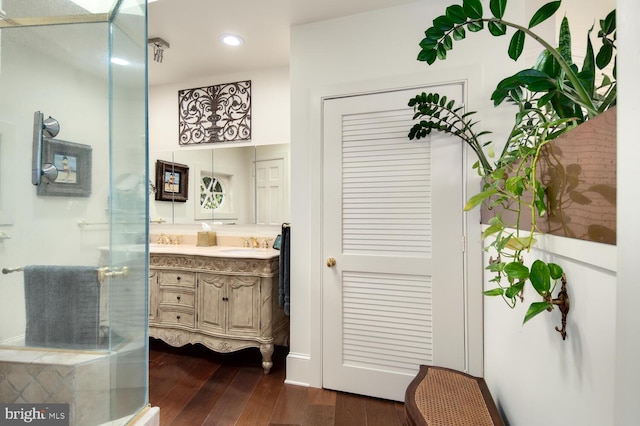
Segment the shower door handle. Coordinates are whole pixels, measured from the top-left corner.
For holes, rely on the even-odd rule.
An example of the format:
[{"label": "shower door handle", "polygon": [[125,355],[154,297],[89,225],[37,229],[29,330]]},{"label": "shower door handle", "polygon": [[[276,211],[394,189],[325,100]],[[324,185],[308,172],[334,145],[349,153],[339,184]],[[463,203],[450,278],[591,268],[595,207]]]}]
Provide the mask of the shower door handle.
[{"label": "shower door handle", "polygon": [[55,137],[59,133],[60,127],[58,121],[50,117],[45,120],[42,112],[36,111],[34,115],[33,143],[32,148],[32,185],[40,185],[43,175],[49,183],[54,182],[57,177],[58,170],[52,163],[43,168],[42,159],[44,136],[51,138]]},{"label": "shower door handle", "polygon": [[42,167],[42,142],[43,134],[42,136],[43,124],[43,115],[40,111],[36,111],[34,115],[33,141],[32,150],[32,185],[39,185],[41,181]]}]

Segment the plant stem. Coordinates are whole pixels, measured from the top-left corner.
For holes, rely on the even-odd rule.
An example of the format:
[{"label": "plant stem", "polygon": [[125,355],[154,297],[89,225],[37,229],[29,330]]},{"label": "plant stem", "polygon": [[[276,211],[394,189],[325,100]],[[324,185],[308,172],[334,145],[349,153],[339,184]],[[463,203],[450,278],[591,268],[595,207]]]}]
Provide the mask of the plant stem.
[{"label": "plant stem", "polygon": [[[538,183],[536,175],[537,171],[537,165],[539,157],[541,150],[549,141],[543,138],[541,143],[537,146],[536,153],[532,161],[532,172],[531,170],[534,202],[532,202],[531,209],[531,213],[532,217],[531,222],[531,233],[530,231],[528,246],[530,247],[533,242],[533,236],[535,231],[537,227],[537,223],[535,207],[535,197],[537,197],[537,187],[536,189]],[[546,135],[547,130],[545,130]]]}]

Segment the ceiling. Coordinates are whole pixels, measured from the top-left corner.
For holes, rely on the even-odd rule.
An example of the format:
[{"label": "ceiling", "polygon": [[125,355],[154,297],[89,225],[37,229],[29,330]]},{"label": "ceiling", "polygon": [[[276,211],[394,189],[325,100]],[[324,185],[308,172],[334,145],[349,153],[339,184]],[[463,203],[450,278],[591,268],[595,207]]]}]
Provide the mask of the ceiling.
[{"label": "ceiling", "polygon": [[[292,26],[330,19],[378,9],[411,3],[417,0],[158,0],[148,5],[148,38],[162,38],[171,46],[164,50],[162,63],[153,61],[153,46],[149,46],[149,85],[173,83],[199,77],[236,73],[248,70],[289,66],[289,30]],[[234,48],[222,45],[218,40],[223,33],[234,33],[243,37],[244,45]]]}]

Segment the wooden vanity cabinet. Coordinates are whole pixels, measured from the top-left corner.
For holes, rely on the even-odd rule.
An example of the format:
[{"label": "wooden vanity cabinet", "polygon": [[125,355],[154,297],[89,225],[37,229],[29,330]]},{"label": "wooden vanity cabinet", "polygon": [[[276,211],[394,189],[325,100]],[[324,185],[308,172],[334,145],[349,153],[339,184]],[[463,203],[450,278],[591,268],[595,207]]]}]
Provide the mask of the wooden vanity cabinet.
[{"label": "wooden vanity cabinet", "polygon": [[274,345],[282,345],[287,342],[289,327],[288,318],[278,303],[278,258],[263,259],[219,257],[150,253],[150,287],[149,336],[161,339],[172,346],[182,346],[189,343],[200,343],[217,352],[227,353],[250,347],[258,347],[262,354],[262,364],[266,375],[271,370]]},{"label": "wooden vanity cabinet", "polygon": [[198,278],[198,284],[199,300],[203,301],[198,308],[198,328],[205,330],[240,336],[260,336],[261,313],[260,298],[260,277],[230,276],[201,273]]}]

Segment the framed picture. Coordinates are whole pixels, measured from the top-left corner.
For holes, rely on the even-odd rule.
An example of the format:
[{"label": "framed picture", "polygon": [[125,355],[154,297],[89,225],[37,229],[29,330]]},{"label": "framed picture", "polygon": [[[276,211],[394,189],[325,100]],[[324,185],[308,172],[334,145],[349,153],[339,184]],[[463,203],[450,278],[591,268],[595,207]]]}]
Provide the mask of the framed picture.
[{"label": "framed picture", "polygon": [[90,197],[91,193],[92,146],[55,139],[44,138],[43,143],[43,150],[42,161],[43,165],[50,164],[54,166],[57,170],[57,175],[53,182],[47,182],[44,178],[37,188],[37,195],[42,196]]},{"label": "framed picture", "polygon": [[188,198],[188,186],[189,168],[187,165],[170,162],[162,160],[156,160],[156,185],[155,200],[164,201],[171,201],[186,202]]}]

